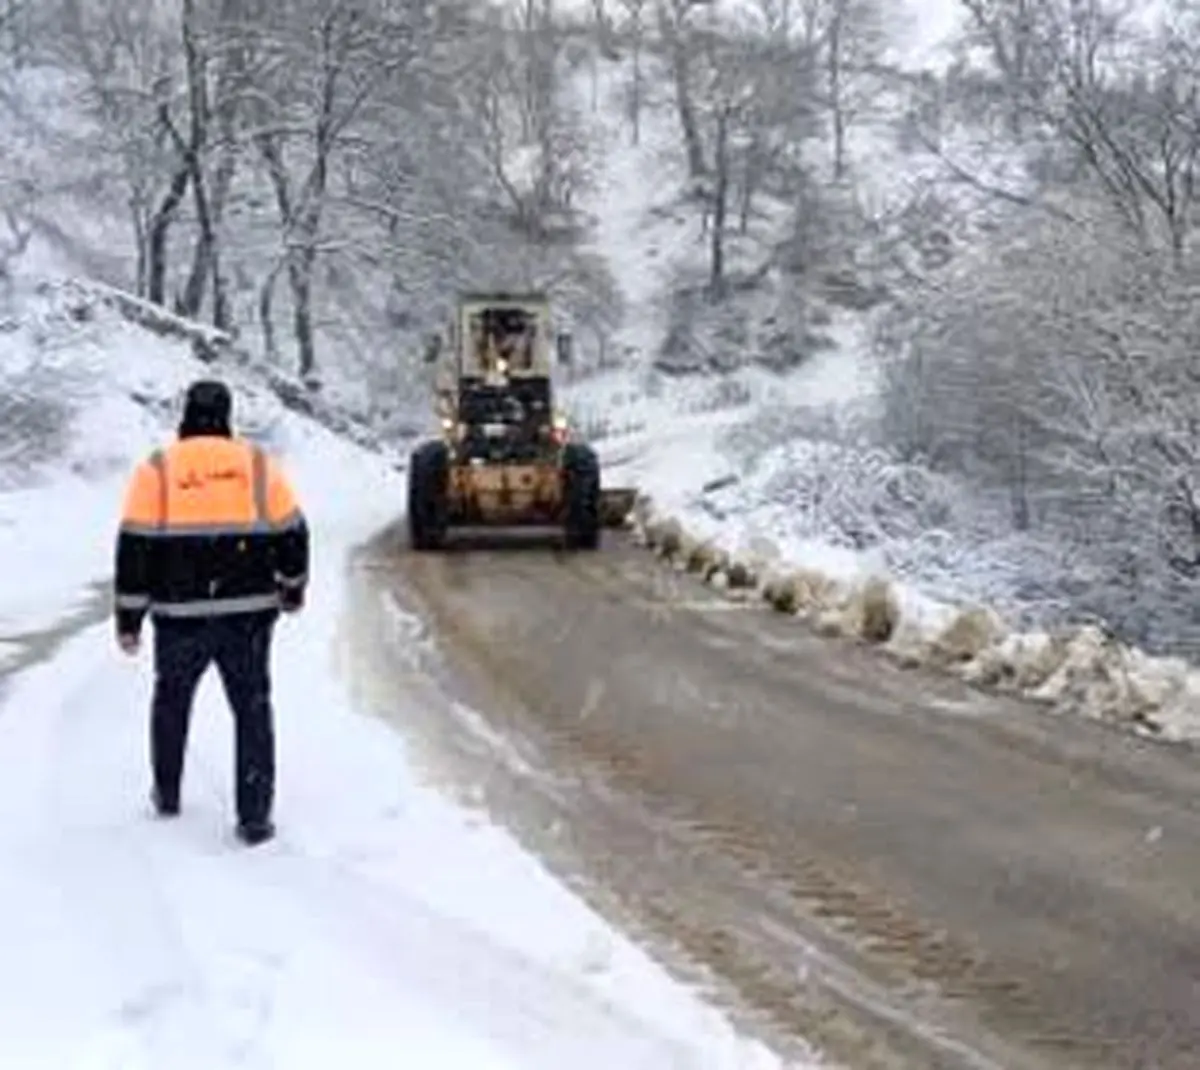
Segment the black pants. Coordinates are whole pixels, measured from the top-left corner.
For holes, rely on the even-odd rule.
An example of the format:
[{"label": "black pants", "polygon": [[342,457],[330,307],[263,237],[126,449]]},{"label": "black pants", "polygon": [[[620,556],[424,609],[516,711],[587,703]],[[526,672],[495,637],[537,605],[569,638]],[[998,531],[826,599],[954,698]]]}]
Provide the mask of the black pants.
[{"label": "black pants", "polygon": [[178,803],[193,702],[199,682],[210,665],[215,662],[235,721],[235,777],[238,821],[249,824],[269,819],[274,801],[275,747],[270,686],[270,655],[276,612],[220,616],[195,620],[156,618],[154,650],[155,679],[151,715],[151,753],[154,781],[160,799]]}]

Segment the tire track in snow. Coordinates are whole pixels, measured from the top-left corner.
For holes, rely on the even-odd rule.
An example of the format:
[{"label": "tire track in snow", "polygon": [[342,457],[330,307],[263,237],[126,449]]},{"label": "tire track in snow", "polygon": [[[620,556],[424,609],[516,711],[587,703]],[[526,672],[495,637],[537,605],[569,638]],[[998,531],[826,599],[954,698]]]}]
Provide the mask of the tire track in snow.
[{"label": "tire track in snow", "polygon": [[339,858],[312,858],[283,840],[270,861],[289,892],[308,905],[319,904],[318,923],[341,947],[350,947],[381,972],[418,985],[424,999],[468,1018],[473,1027],[512,1055],[522,1070],[554,1070],[590,1062],[603,1052],[605,1064],[629,1070],[699,1070],[703,1064],[695,1051],[602,997],[576,975],[550,967],[492,938],[488,933],[360,871]]}]

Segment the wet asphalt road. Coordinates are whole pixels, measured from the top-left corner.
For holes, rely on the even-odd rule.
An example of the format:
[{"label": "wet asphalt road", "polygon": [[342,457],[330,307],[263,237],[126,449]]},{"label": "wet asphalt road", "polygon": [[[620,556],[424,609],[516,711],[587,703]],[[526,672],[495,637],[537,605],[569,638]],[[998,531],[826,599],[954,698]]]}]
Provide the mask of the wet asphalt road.
[{"label": "wet asphalt road", "polygon": [[356,556],[346,635],[365,704],[396,721],[441,784],[483,804],[585,896],[685,975],[708,977],[718,998],[777,1045],[805,1035],[851,1067],[932,1069],[989,1067],[1038,1070],[1197,1070],[1200,1066],[1200,765],[1191,753],[980,695],[957,683],[902,669],[853,644],[822,639],[758,605],[732,603],[614,535],[596,554],[566,555],[542,546],[474,542],[441,554],[416,555],[390,530]]}]

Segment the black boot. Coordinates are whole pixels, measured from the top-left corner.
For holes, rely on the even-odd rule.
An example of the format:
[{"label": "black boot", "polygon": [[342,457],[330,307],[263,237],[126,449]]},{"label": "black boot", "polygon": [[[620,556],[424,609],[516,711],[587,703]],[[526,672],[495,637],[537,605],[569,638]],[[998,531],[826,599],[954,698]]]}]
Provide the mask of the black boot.
[{"label": "black boot", "polygon": [[256,846],[273,838],[275,834],[274,823],[267,819],[252,821],[241,821],[237,827],[237,834],[239,839],[248,846]]},{"label": "black boot", "polygon": [[151,792],[151,802],[157,815],[161,817],[174,817],[180,813],[180,803],[177,796],[169,797],[163,793],[155,786]]}]

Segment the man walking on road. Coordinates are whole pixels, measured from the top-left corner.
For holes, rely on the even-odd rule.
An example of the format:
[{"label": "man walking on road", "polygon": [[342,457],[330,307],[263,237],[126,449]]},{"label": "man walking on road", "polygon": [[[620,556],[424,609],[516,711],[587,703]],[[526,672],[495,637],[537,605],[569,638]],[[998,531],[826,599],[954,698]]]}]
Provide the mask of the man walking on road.
[{"label": "man walking on road", "polygon": [[117,640],[124,653],[136,655],[146,614],[154,623],[154,678],[150,738],[154,808],[163,816],[177,815],[193,699],[204,672],[215,663],[235,720],[235,769],[238,836],[250,846],[273,837],[275,750],[270,673],[271,637],[280,612],[295,612],[304,605],[309,559],[309,530],[291,486],[277,464],[257,446],[232,435],[232,397],[224,383],[202,380],[189,387],[176,442],[151,454],[133,473],[125,497],[116,547],[115,586]]}]

